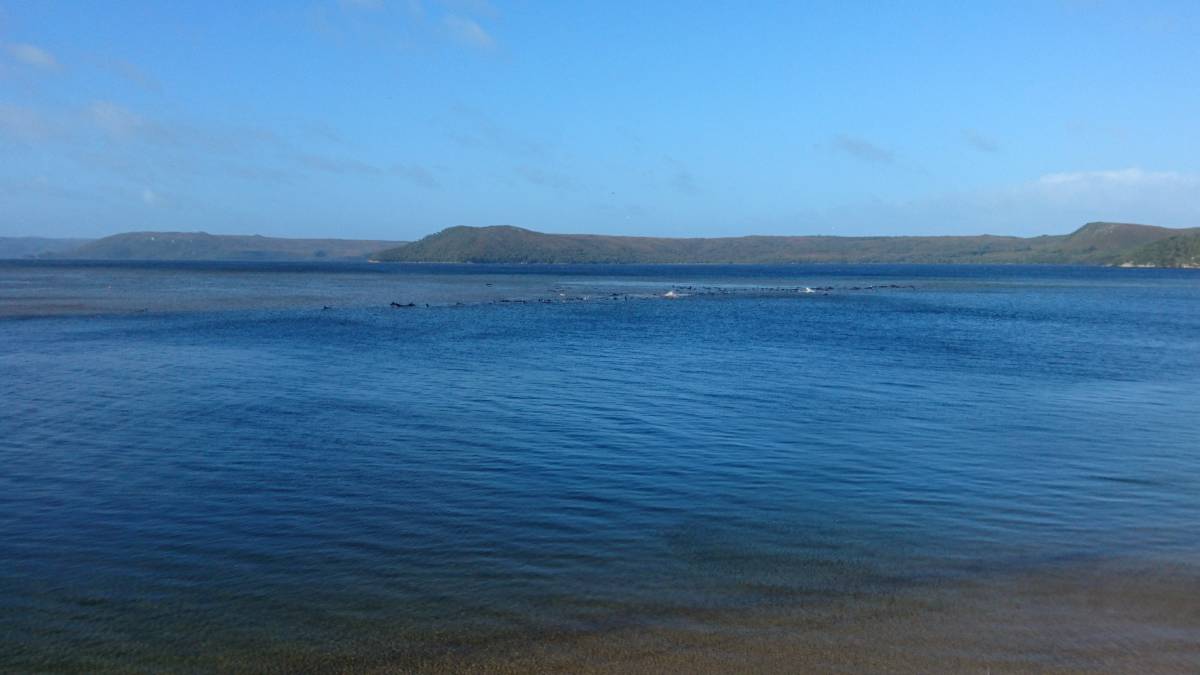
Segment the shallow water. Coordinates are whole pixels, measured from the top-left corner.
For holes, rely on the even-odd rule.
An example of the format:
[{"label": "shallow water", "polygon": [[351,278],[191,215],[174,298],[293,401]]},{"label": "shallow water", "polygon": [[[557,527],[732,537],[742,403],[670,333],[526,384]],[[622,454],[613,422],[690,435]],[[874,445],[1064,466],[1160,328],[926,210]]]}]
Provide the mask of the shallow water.
[{"label": "shallow water", "polygon": [[[2,263],[0,272],[0,549],[0,670],[248,668],[294,652],[385,651],[396,658],[433,658],[501,640],[670,626],[721,613],[802,607],[849,597],[875,598],[928,584],[958,583],[1114,556],[1193,561],[1200,546],[1200,275],[1190,271],[934,266],[651,267],[64,264]],[[660,296],[677,286],[686,297],[668,301]]]}]

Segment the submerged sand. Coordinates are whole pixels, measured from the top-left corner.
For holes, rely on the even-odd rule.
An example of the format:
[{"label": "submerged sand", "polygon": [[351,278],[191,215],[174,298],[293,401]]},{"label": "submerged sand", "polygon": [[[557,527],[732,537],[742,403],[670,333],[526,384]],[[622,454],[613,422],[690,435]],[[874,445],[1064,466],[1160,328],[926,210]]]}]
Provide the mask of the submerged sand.
[{"label": "submerged sand", "polygon": [[500,649],[443,664],[429,664],[430,670],[488,672],[864,672],[1078,672],[1179,673],[1200,671],[1200,569],[1186,566],[1109,564],[1055,569],[963,583],[911,589],[881,598],[847,598],[773,614],[726,617],[724,621],[700,622],[689,628],[633,630]]},{"label": "submerged sand", "polygon": [[250,672],[493,673],[728,673],[732,672],[915,673],[946,672],[1007,673],[1200,673],[1200,563],[1108,560],[983,576],[967,581],[924,583],[885,594],[822,597],[789,608],[678,617],[651,625],[596,631],[519,637],[474,643],[460,637],[424,647],[374,638],[359,646],[343,645],[336,652],[302,649],[251,664],[234,657],[219,664],[221,670]]}]

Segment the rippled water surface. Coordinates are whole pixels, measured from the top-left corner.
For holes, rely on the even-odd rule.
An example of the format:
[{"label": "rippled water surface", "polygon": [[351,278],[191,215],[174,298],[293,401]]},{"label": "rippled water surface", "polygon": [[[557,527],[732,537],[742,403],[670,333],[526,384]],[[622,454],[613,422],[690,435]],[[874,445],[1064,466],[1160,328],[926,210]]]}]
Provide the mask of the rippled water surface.
[{"label": "rippled water surface", "polygon": [[1007,267],[520,267],[6,264],[0,274],[0,670],[217,667],[307,646],[437,650],[502,636],[677,622],[707,612],[782,605],[1081,558],[1119,555],[1192,556],[1200,545],[1200,274],[1190,271]]}]

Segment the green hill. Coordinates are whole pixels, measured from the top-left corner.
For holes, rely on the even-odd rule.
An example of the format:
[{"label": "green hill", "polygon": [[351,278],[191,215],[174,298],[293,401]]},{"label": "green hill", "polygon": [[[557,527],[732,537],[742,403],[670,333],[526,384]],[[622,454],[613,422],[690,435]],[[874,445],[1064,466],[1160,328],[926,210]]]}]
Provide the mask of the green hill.
[{"label": "green hill", "polygon": [[1122,254],[1170,237],[1182,234],[1200,232],[1200,228],[1180,230],[1154,226],[1119,223],[1096,222],[1088,224],[1068,236],[1057,246],[1057,250],[1071,262],[1111,264],[1118,262]]},{"label": "green hill", "polygon": [[1121,256],[1119,264],[1126,266],[1173,267],[1200,268],[1200,233],[1171,236],[1137,248]]},{"label": "green hill", "polygon": [[132,232],[110,236],[87,243],[72,250],[55,254],[55,258],[106,260],[365,260],[372,252],[402,243],[394,241],[331,239],[298,239],[237,235],[214,235],[206,233],[156,232]]},{"label": "green hill", "polygon": [[1119,264],[1122,253],[1183,233],[1200,232],[1122,223],[1089,223],[1072,234],[1026,238],[984,235],[925,237],[753,236],[724,238],[664,238],[541,233],[511,226],[473,227],[452,227],[412,243],[378,252],[373,258],[380,261],[490,263],[944,263],[1014,263]]}]

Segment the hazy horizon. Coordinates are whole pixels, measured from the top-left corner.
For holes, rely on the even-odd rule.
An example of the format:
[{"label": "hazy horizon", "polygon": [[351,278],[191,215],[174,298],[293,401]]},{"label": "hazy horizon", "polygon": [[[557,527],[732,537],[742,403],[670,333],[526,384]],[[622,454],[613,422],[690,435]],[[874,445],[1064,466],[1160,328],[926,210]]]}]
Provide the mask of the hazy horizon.
[{"label": "hazy horizon", "polygon": [[126,231],[198,231],[283,237],[413,240],[455,225],[513,225],[543,232],[655,236],[1065,234],[1090,221],[1136,222],[1171,227],[1200,226],[1200,141],[1194,131],[1200,100],[1191,67],[1200,58],[1200,5],[1178,2],[1139,4],[1098,2],[860,5],[722,7],[626,4],[537,5],[483,0],[319,0],[303,5],[262,1],[231,12],[207,12],[186,4],[0,2],[0,172],[0,236],[99,237]]}]

